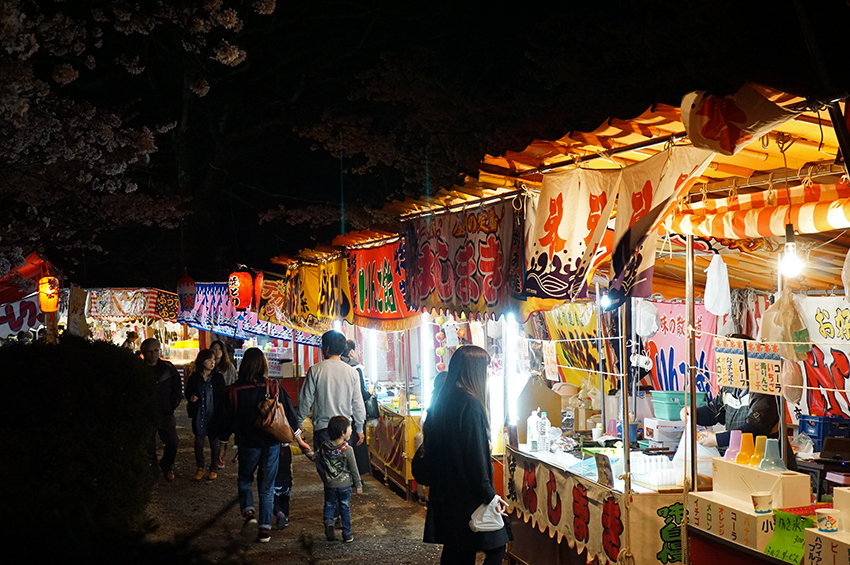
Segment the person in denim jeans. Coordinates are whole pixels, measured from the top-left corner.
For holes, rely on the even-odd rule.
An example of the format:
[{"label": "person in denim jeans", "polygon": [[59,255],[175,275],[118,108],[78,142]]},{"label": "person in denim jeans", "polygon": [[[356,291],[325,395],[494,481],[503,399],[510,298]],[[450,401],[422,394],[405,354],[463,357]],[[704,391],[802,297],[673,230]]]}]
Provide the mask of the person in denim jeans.
[{"label": "person in denim jeans", "polygon": [[[223,442],[228,440],[231,432],[235,432],[239,451],[238,476],[237,483],[240,508],[244,521],[242,531],[247,534],[253,526],[258,528],[257,542],[269,542],[274,503],[274,487],[279,464],[280,441],[272,435],[256,427],[255,423],[259,415],[259,404],[266,396],[266,381],[268,377],[268,365],[262,350],[253,347],[245,352],[239,371],[238,380],[227,389],[229,402],[225,403],[225,413],[222,426],[223,432],[219,439]],[[298,443],[304,448],[310,449],[301,438],[300,424],[290,398],[284,388],[273,385],[271,391],[277,391],[278,399],[283,406],[288,421],[295,432]],[[257,486],[259,502],[259,514],[255,510],[252,491],[255,470],[257,474]]]},{"label": "person in denim jeans", "polygon": [[334,520],[338,509],[341,514],[343,542],[350,543],[354,538],[351,527],[351,518],[350,507],[353,484],[356,488],[358,494],[362,494],[362,482],[357,466],[353,449],[347,442],[352,435],[351,422],[347,416],[337,415],[330,419],[327,428],[330,439],[325,441],[316,453],[306,453],[310,459],[316,462],[318,470],[324,484],[324,503],[323,518],[327,541],[335,541]]}]

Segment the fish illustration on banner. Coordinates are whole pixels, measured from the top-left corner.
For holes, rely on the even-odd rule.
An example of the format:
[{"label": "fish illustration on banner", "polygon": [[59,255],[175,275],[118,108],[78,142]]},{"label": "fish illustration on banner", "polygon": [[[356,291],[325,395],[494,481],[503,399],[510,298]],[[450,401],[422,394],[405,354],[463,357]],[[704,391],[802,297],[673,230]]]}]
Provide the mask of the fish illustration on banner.
[{"label": "fish illustration on banner", "polygon": [[393,243],[362,249],[351,250],[349,254],[349,278],[353,300],[354,320],[355,325],[388,331],[400,331],[419,324],[418,311],[407,308],[404,299],[406,281],[406,243],[401,240]]},{"label": "fish illustration on banner", "polygon": [[513,208],[511,202],[501,202],[465,211],[421,218],[413,221],[416,236],[414,271],[410,286],[411,307],[451,311],[476,315],[495,314],[499,307],[507,303],[507,267],[509,260],[513,221]]},{"label": "fish illustration on banner", "polygon": [[[689,376],[687,358],[688,345],[686,319],[686,305],[682,303],[669,303],[655,302],[659,312],[660,326],[659,330],[653,337],[644,340],[645,349],[653,364],[649,377],[654,390],[671,391],[680,391],[685,389]],[[717,382],[714,337],[716,330],[717,317],[709,313],[703,304],[696,304],[695,309],[696,347],[697,391],[707,392],[710,399],[719,389]]]},{"label": "fish illustration on banner", "polygon": [[566,172],[544,175],[541,192],[533,212],[527,215],[527,221],[531,222],[526,247],[525,293],[529,296],[562,300],[577,298],[585,287],[587,276],[615,203],[617,190],[622,171],[601,171],[581,169],[574,169]]}]

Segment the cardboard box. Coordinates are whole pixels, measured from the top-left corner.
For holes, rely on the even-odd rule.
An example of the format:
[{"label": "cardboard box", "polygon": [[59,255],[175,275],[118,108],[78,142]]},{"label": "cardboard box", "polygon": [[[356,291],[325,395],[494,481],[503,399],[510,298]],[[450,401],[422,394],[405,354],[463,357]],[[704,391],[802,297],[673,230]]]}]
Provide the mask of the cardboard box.
[{"label": "cardboard box", "polygon": [[654,418],[646,418],[644,422],[644,435],[645,439],[668,443],[673,442],[677,447],[684,430],[684,421],[671,421]]},{"label": "cardboard box", "polygon": [[600,410],[596,410],[580,408],[575,408],[564,406],[562,406],[562,412],[572,411],[574,416],[574,431],[581,432],[590,431],[593,426],[593,423],[588,423],[588,419],[602,412]]}]

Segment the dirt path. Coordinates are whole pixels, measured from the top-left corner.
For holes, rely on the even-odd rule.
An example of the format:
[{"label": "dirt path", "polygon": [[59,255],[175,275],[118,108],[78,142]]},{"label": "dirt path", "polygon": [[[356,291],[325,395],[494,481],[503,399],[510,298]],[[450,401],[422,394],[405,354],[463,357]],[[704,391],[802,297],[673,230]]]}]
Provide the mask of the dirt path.
[{"label": "dirt path", "polygon": [[181,441],[175,469],[176,479],[172,484],[161,479],[154,491],[147,513],[159,526],[149,537],[153,542],[188,538],[191,546],[204,552],[210,560],[223,561],[236,557],[251,563],[328,564],[369,563],[373,565],[388,564],[398,565],[409,564],[421,565],[439,563],[440,547],[421,542],[425,515],[425,508],[417,502],[408,502],[372,476],[364,477],[364,491],[362,495],[354,494],[352,502],[352,527],[356,540],[350,544],[325,541],[322,523],[323,487],[312,463],[303,456],[295,456],[293,463],[294,483],[291,504],[291,526],[281,531],[273,530],[271,542],[264,544],[254,542],[255,530],[248,539],[240,536],[242,521],[236,499],[236,463],[231,461],[234,452],[230,449],[227,464],[216,481],[193,481],[191,477],[195,471],[191,427],[183,405],[177,409],[178,433]]}]

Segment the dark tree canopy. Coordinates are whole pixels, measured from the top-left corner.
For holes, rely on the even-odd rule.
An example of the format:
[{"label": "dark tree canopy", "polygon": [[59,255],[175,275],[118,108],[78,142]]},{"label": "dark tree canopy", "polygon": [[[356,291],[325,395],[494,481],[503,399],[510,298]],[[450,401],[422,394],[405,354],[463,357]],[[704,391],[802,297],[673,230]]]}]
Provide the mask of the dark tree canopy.
[{"label": "dark tree canopy", "polygon": [[0,199],[0,276],[31,249],[43,250],[76,283],[86,285],[156,285],[170,289],[185,267],[198,280],[221,280],[237,261],[264,269],[270,256],[329,241],[340,229],[340,200],[344,200],[348,230],[391,221],[376,212],[386,200],[451,185],[476,168],[483,155],[523,149],[533,138],[559,138],[571,130],[591,130],[610,117],[630,118],[657,102],[677,105],[683,94],[696,88],[730,93],[748,79],[805,95],[822,96],[849,88],[840,44],[850,8],[841,0],[802,1],[817,27],[820,56],[833,81],[826,85],[811,58],[794,0],[709,2],[687,0],[568,2],[546,7],[481,5],[447,1],[387,3],[322,0],[306,3],[264,1],[42,2],[18,0],[0,3]]}]

